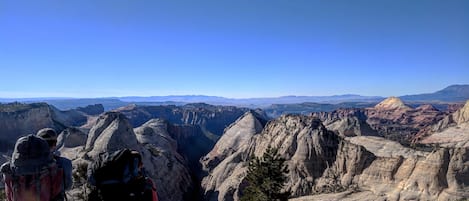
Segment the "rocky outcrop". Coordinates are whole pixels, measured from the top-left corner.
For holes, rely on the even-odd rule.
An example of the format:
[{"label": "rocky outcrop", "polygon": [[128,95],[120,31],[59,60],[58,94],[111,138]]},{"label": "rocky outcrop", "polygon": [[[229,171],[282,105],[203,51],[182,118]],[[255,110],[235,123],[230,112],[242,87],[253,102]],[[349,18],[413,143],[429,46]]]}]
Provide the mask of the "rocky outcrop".
[{"label": "rocky outcrop", "polygon": [[403,105],[402,101],[397,101],[396,98],[392,98],[393,102],[397,102],[397,104],[387,104],[392,106],[385,107],[386,104],[379,104],[373,108],[368,108],[366,111],[367,119],[367,123],[383,137],[408,145],[417,137],[422,130],[434,124],[443,119],[446,114],[429,105],[423,105],[413,109]]},{"label": "rocky outcrop", "polygon": [[139,126],[153,118],[162,118],[173,124],[192,125],[198,125],[203,129],[213,134],[218,136],[222,135],[225,128],[245,113],[249,109],[245,108],[240,108],[229,106],[216,106],[200,103],[194,103],[181,106],[176,106],[172,105],[166,106],[141,106],[133,105],[116,109],[115,111],[120,112],[126,116],[134,127]]},{"label": "rocky outcrop", "polygon": [[[344,189],[348,189],[352,186],[358,191],[369,191],[378,197],[384,197],[388,200],[449,200],[460,199],[469,196],[467,193],[467,184],[460,179],[454,176],[454,171],[458,172],[459,176],[466,178],[469,173],[469,165],[464,162],[468,159],[466,155],[468,150],[457,148],[442,148],[429,152],[418,151],[408,148],[403,147],[398,143],[377,137],[359,136],[360,137],[345,138],[344,145],[364,149],[374,157],[367,157],[369,161],[365,166],[351,166],[359,170],[351,173],[342,167],[347,160],[356,160],[358,155],[354,154],[359,152],[343,152],[340,148],[337,154],[337,160],[326,173],[322,179],[339,178],[335,180],[342,185]],[[319,179],[317,185],[322,183]]]},{"label": "rocky outcrop", "polygon": [[86,143],[87,137],[85,133],[80,130],[76,128],[67,128],[60,133],[57,139],[57,149],[61,154],[62,156],[67,158],[73,160],[78,158],[80,153],[83,149]]},{"label": "rocky outcrop", "polygon": [[464,106],[452,114],[447,116],[432,127],[431,132],[436,132],[441,131],[449,127],[455,126],[465,122],[469,122],[469,99]]},{"label": "rocky outcrop", "polygon": [[101,104],[95,104],[93,105],[89,105],[85,107],[79,107],[74,110],[79,111],[89,115],[98,115],[104,112],[104,106]]},{"label": "rocky outcrop", "polygon": [[373,107],[361,109],[354,108],[344,109],[340,109],[330,112],[320,112],[312,113],[312,116],[318,117],[328,129],[337,132],[339,135],[348,137],[357,136],[381,136],[404,144],[409,145],[427,131],[428,127],[443,119],[448,114],[440,111],[431,105],[427,104],[420,105],[416,108],[412,108],[404,103],[398,98],[394,97],[390,97]]},{"label": "rocky outcrop", "polygon": [[312,113],[312,116],[319,118],[326,127],[328,129],[337,132],[341,136],[345,137],[346,136],[360,136],[364,135],[373,136],[378,136],[378,132],[370,127],[370,126],[367,122],[367,118],[365,109],[355,109],[340,109],[330,112],[322,112]]},{"label": "rocky outcrop", "polygon": [[374,109],[379,110],[395,110],[397,109],[402,110],[406,110],[411,109],[410,107],[404,104],[404,102],[402,102],[402,100],[396,97],[389,97],[376,105],[374,108]]},{"label": "rocky outcrop", "polygon": [[338,144],[338,136],[326,129],[317,118],[294,115],[286,115],[279,118],[268,123],[264,129],[260,134],[253,135],[247,146],[243,146],[236,152],[226,158],[217,166],[210,171],[208,176],[202,182],[206,197],[210,200],[238,200],[240,192],[240,185],[246,173],[246,163],[251,155],[260,156],[264,153],[269,146],[278,149],[281,156],[287,159],[290,180],[287,185],[286,189],[291,189],[294,196],[309,194],[313,192],[312,187],[315,179],[320,177],[323,171],[333,163]]},{"label": "rocky outcrop", "polygon": [[51,106],[44,103],[23,104],[21,103],[12,103],[8,104],[0,104],[0,143],[6,146],[1,146],[0,151],[1,152],[12,150],[17,139],[22,136],[29,134],[35,134],[39,130],[43,128],[48,127],[53,128],[60,131],[66,127],[63,124],[55,119],[54,118],[54,111]]},{"label": "rocky outcrop", "polygon": [[85,145],[87,139],[87,135],[83,132],[80,130],[76,128],[67,128],[60,133],[57,139],[57,147],[59,148],[63,147],[68,148],[72,148]]},{"label": "rocky outcrop", "polygon": [[[432,151],[420,151],[402,146],[397,142],[374,136],[341,137],[327,130],[318,119],[311,117],[287,115],[268,123],[262,132],[251,137],[248,145],[228,156],[212,169],[202,183],[206,195],[209,200],[238,200],[242,191],[242,182],[247,170],[246,162],[251,154],[261,156],[268,146],[277,147],[282,157],[286,159],[289,168],[288,181],[284,189],[292,191],[292,197],[311,196],[304,198],[298,198],[297,200],[307,199],[336,200],[346,199],[353,200],[456,200],[469,197],[469,152],[469,148],[464,146],[448,146],[439,148],[434,147]],[[432,109],[427,106],[423,106],[423,110]]]},{"label": "rocky outcrop", "polygon": [[140,145],[145,149],[148,154],[144,155],[145,162],[145,167],[150,177],[154,179],[160,200],[165,200],[169,201],[176,200],[190,200],[190,194],[194,187],[189,173],[187,161],[177,152],[177,142],[169,136],[168,129],[168,125],[166,121],[159,119],[152,119],[141,126],[135,129],[135,134]]},{"label": "rocky outcrop", "polygon": [[257,113],[253,111],[248,111],[226,129],[223,135],[220,139],[215,145],[213,149],[201,160],[203,167],[206,171],[210,171],[223,160],[227,157],[239,150],[244,146],[246,146],[253,135],[261,132],[263,129],[267,121],[261,116]]},{"label": "rocky outcrop", "polygon": [[122,114],[115,112],[108,112],[101,116],[100,116],[95,126],[93,126],[89,132],[85,148],[89,156],[96,156],[100,153],[107,152],[113,152],[124,148],[137,147],[138,143],[132,128],[126,117]]},{"label": "rocky outcrop", "polygon": [[436,144],[440,146],[449,147],[469,147],[469,101],[467,101],[464,107],[461,108],[457,111],[452,114],[447,116],[429,129],[429,131],[419,136],[422,139],[417,143],[422,144]]},{"label": "rocky outcrop", "polygon": [[0,104],[0,145],[0,152],[5,151],[12,150],[15,142],[21,136],[29,134],[35,134],[40,129],[48,127],[53,128],[59,132],[68,127],[78,127],[86,123],[88,118],[88,115],[76,110],[61,111],[54,107],[45,103],[33,103],[29,104],[19,103],[11,103],[7,104]]},{"label": "rocky outcrop", "polygon": [[82,151],[77,158],[73,161],[74,169],[74,174],[77,177],[75,181],[77,187],[71,191],[73,199],[82,200],[80,197],[85,192],[89,192],[86,188],[86,175],[83,171],[96,158],[100,153],[107,152],[112,152],[117,150],[126,148],[138,151],[142,154],[143,163],[148,175],[154,182],[157,188],[159,199],[163,201],[175,201],[189,200],[193,185],[187,166],[187,163],[183,157],[176,152],[177,148],[176,141],[170,137],[167,131],[167,124],[161,120],[151,120],[134,130],[125,116],[117,112],[107,112],[100,116],[95,124],[91,129],[84,147]]}]

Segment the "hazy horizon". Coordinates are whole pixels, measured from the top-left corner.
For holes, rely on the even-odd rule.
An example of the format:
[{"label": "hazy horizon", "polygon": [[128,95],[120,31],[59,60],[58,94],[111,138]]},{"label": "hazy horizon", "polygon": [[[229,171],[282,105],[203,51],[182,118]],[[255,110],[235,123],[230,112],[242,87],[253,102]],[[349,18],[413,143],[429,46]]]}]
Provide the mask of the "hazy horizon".
[{"label": "hazy horizon", "polygon": [[294,96],[326,96],[348,94],[356,94],[366,96],[396,96],[435,92],[453,84],[469,84],[469,1],[457,0],[448,2],[435,0],[421,1],[374,1],[370,0],[348,1],[222,1],[112,1],[106,0],[69,2],[53,0],[40,1],[8,1],[0,3],[0,25],[4,31],[0,31],[0,65],[2,72],[0,83],[0,98],[66,97],[83,98],[139,96],[157,96],[198,94],[231,98],[245,98]]},{"label": "hazy horizon", "polygon": [[[137,96],[133,95],[119,96],[77,96],[73,97],[73,96],[68,97],[62,96],[42,96],[20,97],[4,97],[0,96],[0,99],[35,99],[44,100],[51,99],[49,100],[56,99],[82,99],[105,98],[124,98],[139,97],[143,98],[150,97],[210,97],[215,98],[238,99],[248,99],[267,98],[271,98],[294,97],[320,97],[343,96],[352,96],[375,97],[382,97],[384,98],[393,96],[397,97],[409,95],[417,95],[422,94],[433,93],[443,89],[436,89],[435,91],[427,92],[421,92],[414,94],[400,94],[387,96],[373,95],[351,94],[344,94],[322,95],[293,95],[295,94],[276,96],[268,96],[246,97],[230,97],[213,95],[199,94],[195,94],[165,95],[153,95]],[[452,86],[459,85],[457,86],[465,85],[469,86],[469,84],[453,84]]]}]

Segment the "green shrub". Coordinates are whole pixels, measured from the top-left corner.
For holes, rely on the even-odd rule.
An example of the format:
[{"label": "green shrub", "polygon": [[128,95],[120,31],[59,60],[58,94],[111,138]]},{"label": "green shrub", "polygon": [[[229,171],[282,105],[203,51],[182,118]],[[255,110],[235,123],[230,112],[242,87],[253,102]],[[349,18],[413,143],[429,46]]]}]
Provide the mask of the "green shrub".
[{"label": "green shrub", "polygon": [[261,158],[255,157],[252,158],[249,163],[247,177],[246,175],[247,187],[243,190],[243,194],[240,201],[286,201],[290,195],[290,192],[281,192],[287,179],[288,168],[285,163],[285,159],[281,158],[278,153],[279,150],[268,147],[266,151]]}]

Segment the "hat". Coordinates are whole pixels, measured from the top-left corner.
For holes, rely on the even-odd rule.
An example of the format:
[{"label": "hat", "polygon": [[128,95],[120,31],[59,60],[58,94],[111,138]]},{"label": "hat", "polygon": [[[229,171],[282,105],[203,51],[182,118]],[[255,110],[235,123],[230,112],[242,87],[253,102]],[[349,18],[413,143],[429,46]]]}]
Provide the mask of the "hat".
[{"label": "hat", "polygon": [[47,141],[53,141],[51,140],[56,141],[57,139],[57,134],[54,129],[50,128],[44,128],[40,130],[39,130],[36,135],[41,138]]}]

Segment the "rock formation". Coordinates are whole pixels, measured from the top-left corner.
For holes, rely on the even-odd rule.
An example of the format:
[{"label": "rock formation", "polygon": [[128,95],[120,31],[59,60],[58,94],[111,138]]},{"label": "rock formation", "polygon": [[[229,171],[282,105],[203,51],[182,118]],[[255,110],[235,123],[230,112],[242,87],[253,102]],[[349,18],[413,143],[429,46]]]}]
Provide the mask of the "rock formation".
[{"label": "rock formation", "polygon": [[404,144],[409,145],[422,135],[428,127],[443,119],[448,114],[438,110],[431,105],[425,104],[421,105],[414,109],[406,105],[398,98],[391,97],[370,108],[360,109],[341,109],[331,112],[322,112],[312,113],[312,115],[320,118],[323,123],[327,128],[336,132],[343,136],[381,136]]},{"label": "rock formation", "polygon": [[5,146],[0,147],[0,152],[12,150],[15,143],[18,138],[25,135],[30,134],[35,134],[38,130],[46,127],[50,127],[60,131],[66,127],[58,121],[54,120],[54,111],[51,106],[44,103],[25,104],[19,103],[11,103],[9,104],[4,104],[0,105],[0,143]]},{"label": "rock formation", "polygon": [[108,112],[101,116],[100,116],[95,126],[89,132],[85,148],[89,156],[96,156],[100,153],[107,152],[113,152],[124,148],[137,147],[138,143],[132,128],[126,117],[122,114],[115,112]]},{"label": "rock formation", "polygon": [[85,107],[80,107],[76,108],[76,110],[84,113],[90,115],[98,115],[104,112],[104,106],[101,104],[96,104],[92,105],[89,105]]},{"label": "rock formation", "polygon": [[397,110],[395,109],[406,110],[411,109],[410,107],[404,104],[404,102],[398,98],[396,97],[390,97],[377,104],[374,108],[374,109],[379,110]]},{"label": "rock formation", "polygon": [[326,128],[330,130],[335,131],[341,136],[360,136],[364,135],[373,136],[379,136],[378,132],[370,127],[370,126],[367,122],[367,117],[365,109],[355,109],[340,109],[330,112],[322,112],[312,113],[312,116],[319,118],[323,123],[326,127]]},{"label": "rock formation", "polygon": [[144,157],[145,162],[144,165],[149,175],[155,182],[160,200],[165,200],[169,201],[176,200],[190,200],[190,194],[194,187],[189,173],[187,161],[177,152],[177,144],[175,140],[170,137],[167,131],[168,126],[166,121],[159,119],[152,119],[141,126],[135,129],[135,132],[138,142],[146,151],[142,152]]},{"label": "rock formation", "polygon": [[87,137],[87,135],[83,132],[76,128],[67,128],[60,133],[57,139],[57,148],[61,155],[69,159],[73,160],[78,158],[79,156],[80,151],[82,151],[86,143]]},{"label": "rock formation", "polygon": [[247,111],[247,108],[239,108],[231,106],[215,106],[199,103],[195,103],[182,106],[176,106],[172,105],[166,106],[141,106],[133,105],[116,109],[115,111],[120,112],[126,116],[134,127],[140,126],[147,121],[153,118],[162,118],[173,124],[193,125],[197,125],[214,135],[219,136],[223,133],[224,129]]},{"label": "rock formation", "polygon": [[[144,166],[148,173],[148,176],[155,182],[160,200],[165,201],[175,201],[190,200],[188,196],[191,192],[193,188],[193,184],[187,168],[187,162],[177,151],[177,145],[175,140],[171,138],[167,132],[167,124],[162,120],[153,119],[134,130],[127,119],[123,114],[116,112],[107,112],[100,116],[90,131],[83,150],[73,162],[77,187],[70,192],[73,198],[78,200],[82,200],[83,192],[88,192],[84,183],[86,183],[86,175],[83,171],[100,153],[107,152],[112,152],[121,149],[127,148],[139,151],[142,155]],[[68,139],[63,142],[66,144]]]},{"label": "rock formation", "polygon": [[0,146],[0,152],[11,150],[13,149],[14,144],[19,137],[29,134],[34,134],[40,129],[47,127],[53,128],[59,132],[68,127],[78,127],[86,123],[89,115],[76,110],[61,111],[54,107],[45,103],[33,103],[29,104],[19,103],[10,103],[8,104],[0,104]]},{"label": "rock formation", "polygon": [[[338,144],[338,136],[326,129],[317,118],[295,115],[285,115],[268,123],[260,134],[253,135],[248,143],[219,163],[219,165],[212,169],[202,183],[207,199],[212,200],[225,200],[238,199],[240,193],[239,188],[247,169],[246,163],[251,155],[261,156],[269,146],[279,149],[279,153],[286,159],[290,171],[288,176],[290,180],[286,187],[292,190],[293,195],[301,195],[313,193],[312,187],[316,178],[320,177],[322,171],[324,171],[333,161]],[[235,128],[239,126],[234,125],[229,128]],[[222,144],[220,139],[219,143]]]},{"label": "rock formation", "polygon": [[253,135],[261,132],[264,127],[266,123],[265,119],[257,113],[253,111],[248,111],[242,116],[228,127],[220,139],[215,145],[213,149],[202,159],[202,162],[204,169],[209,171],[221,161],[232,154],[239,150],[244,146],[246,146]]},{"label": "rock formation", "polygon": [[57,147],[59,148],[63,147],[68,148],[72,148],[85,145],[87,139],[87,135],[78,129],[76,128],[67,128],[60,133],[57,139]]},{"label": "rock formation", "polygon": [[430,128],[428,132],[421,136],[422,140],[418,141],[418,143],[423,144],[437,144],[441,146],[450,147],[469,147],[469,101],[467,101],[465,105],[453,114],[447,116],[436,124]]},{"label": "rock formation", "polygon": [[[268,146],[278,147],[281,155],[286,159],[290,171],[285,189],[291,191],[293,197],[311,196],[296,200],[316,199],[329,200],[339,200],[343,198],[354,200],[456,200],[469,197],[469,153],[469,149],[464,145],[450,145],[440,148],[436,147],[431,151],[420,151],[402,146],[397,142],[374,136],[341,137],[327,130],[318,119],[311,117],[287,115],[269,122],[261,133],[252,136],[248,146],[228,156],[209,172],[202,185],[209,200],[238,200],[243,187],[240,185],[246,173],[246,162],[251,154],[259,156],[265,151]],[[428,106],[423,106],[422,110],[429,110]]]}]

